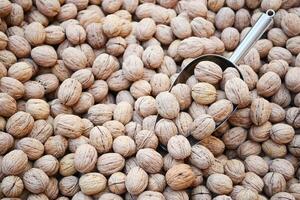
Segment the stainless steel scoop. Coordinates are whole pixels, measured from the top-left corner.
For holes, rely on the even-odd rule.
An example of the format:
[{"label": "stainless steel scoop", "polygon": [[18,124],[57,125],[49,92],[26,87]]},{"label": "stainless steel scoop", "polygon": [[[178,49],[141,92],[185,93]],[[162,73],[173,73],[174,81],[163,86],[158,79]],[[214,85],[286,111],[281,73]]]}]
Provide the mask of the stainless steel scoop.
[{"label": "stainless steel scoop", "polygon": [[[239,45],[232,54],[229,59],[219,55],[212,54],[200,56],[191,62],[181,71],[176,79],[171,86],[169,92],[172,88],[172,87],[179,83],[186,83],[187,79],[194,74],[194,70],[197,64],[202,61],[209,61],[213,62],[217,64],[221,67],[223,71],[227,68],[230,67],[236,68],[238,70],[236,65],[248,52],[255,43],[263,34],[269,27],[272,23],[274,19],[272,19],[275,14],[275,10],[267,10],[266,13],[263,13]],[[237,105],[234,105],[234,108],[231,114],[222,122],[217,125],[215,130],[219,128],[222,124],[226,122],[231,115],[237,110]],[[156,124],[162,117],[159,115],[157,115]],[[241,74],[240,72],[240,77],[243,78]]]}]

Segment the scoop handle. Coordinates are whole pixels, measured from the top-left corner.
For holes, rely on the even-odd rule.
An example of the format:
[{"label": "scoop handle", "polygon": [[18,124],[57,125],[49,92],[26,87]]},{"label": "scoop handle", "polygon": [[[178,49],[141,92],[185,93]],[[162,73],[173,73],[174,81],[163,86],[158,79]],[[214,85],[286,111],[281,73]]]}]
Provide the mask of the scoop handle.
[{"label": "scoop handle", "polygon": [[275,14],[275,11],[270,9],[265,12],[267,13],[263,13],[252,28],[251,29],[230,57],[229,59],[232,63],[237,64],[248,52],[255,43],[263,34],[269,27],[272,23],[273,21],[272,19]]}]

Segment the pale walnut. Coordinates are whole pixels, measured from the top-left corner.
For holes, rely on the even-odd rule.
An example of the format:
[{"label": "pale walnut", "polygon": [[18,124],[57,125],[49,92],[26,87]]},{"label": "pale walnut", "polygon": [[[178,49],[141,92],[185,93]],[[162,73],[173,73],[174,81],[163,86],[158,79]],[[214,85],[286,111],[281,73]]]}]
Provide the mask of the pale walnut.
[{"label": "pale walnut", "polygon": [[174,136],[170,138],[167,145],[168,151],[173,158],[178,159],[184,159],[191,155],[191,147],[189,142],[184,136],[180,135],[176,136]]},{"label": "pale walnut", "polygon": [[216,99],[217,94],[216,89],[214,86],[208,83],[202,82],[195,84],[192,88],[192,98],[199,104],[207,105],[213,103]]},{"label": "pale walnut", "polygon": [[56,116],[53,123],[53,126],[55,134],[65,136],[63,137],[74,138],[78,137],[82,134],[83,130],[83,124],[80,117],[79,117],[75,115],[65,114],[61,114],[57,116]]},{"label": "pale walnut", "polygon": [[28,163],[28,158],[26,154],[21,150],[15,150],[11,151],[4,156],[1,162],[2,168],[1,167],[1,172],[7,175],[16,175],[20,174],[25,171],[24,170]]},{"label": "pale walnut", "polygon": [[[15,57],[22,58],[27,57],[29,56],[31,51],[31,47],[29,43],[24,37],[17,35],[12,35],[7,39],[0,39],[0,45],[6,41],[7,43],[7,49],[14,53],[17,56]],[[1,35],[0,37],[1,38]]]},{"label": "pale walnut", "polygon": [[217,12],[215,20],[215,24],[216,28],[217,28],[221,30],[226,29],[224,28],[231,27],[234,23],[235,14],[234,12],[231,8],[227,7],[223,7]]},{"label": "pale walnut", "polygon": [[76,170],[74,164],[74,155],[76,154],[72,153],[69,153],[71,154],[68,154],[61,158],[61,160],[59,162],[59,173],[63,176],[70,176],[75,174],[76,172]]},{"label": "pale walnut", "polygon": [[93,195],[99,193],[104,190],[106,186],[107,180],[102,174],[93,172],[95,173],[87,173],[80,177],[79,182],[79,186],[82,192],[87,195]]},{"label": "pale walnut", "polygon": [[122,171],[125,165],[125,160],[120,154],[116,153],[105,153],[98,158],[97,163],[97,168],[100,173],[106,176],[108,176],[114,173]]},{"label": "pale walnut", "polygon": [[178,130],[178,133],[186,137],[189,136],[190,132],[189,133],[190,125],[193,121],[192,117],[187,113],[185,112],[180,112],[178,116],[176,117],[174,121],[175,121],[176,126]]},{"label": "pale walnut", "polygon": [[129,157],[136,153],[136,144],[135,144],[133,139],[128,136],[118,136],[118,137],[114,139],[113,144],[113,148],[114,152],[118,153],[125,157]]},{"label": "pale walnut", "polygon": [[201,82],[206,82],[211,84],[215,84],[219,82],[222,78],[222,72],[223,74],[221,67],[220,67],[216,64],[210,61],[202,61],[197,64],[195,69],[194,70],[194,74],[197,79]]},{"label": "pale walnut", "polygon": [[237,104],[239,108],[243,108],[247,106],[250,102],[250,94],[249,89],[247,85],[244,81],[239,78],[230,78],[225,84],[225,91],[227,99],[231,101],[233,104]]},{"label": "pale walnut", "polygon": [[233,184],[231,179],[227,176],[223,174],[213,174],[208,177],[207,182],[206,184],[208,189],[217,194],[228,194],[232,191],[233,187]]},{"label": "pale walnut", "polygon": [[179,45],[178,44],[177,52],[181,57],[186,58],[192,57],[193,58],[197,57],[201,55],[203,55],[202,54],[204,50],[204,46],[202,41],[201,38],[195,37],[191,36],[193,37],[190,37],[181,41]]},{"label": "pale walnut", "polygon": [[50,108],[49,104],[45,101],[40,99],[31,99],[26,102],[26,112],[30,114],[31,114],[32,117],[37,120],[42,119],[47,119],[49,117],[50,113]]},{"label": "pale walnut", "polygon": [[61,194],[67,197],[69,197],[73,196],[80,190],[78,182],[79,182],[78,178],[74,176],[66,176],[68,177],[63,177],[59,182],[59,190]]},{"label": "pale walnut", "polygon": [[271,106],[269,102],[263,98],[257,98],[252,101],[250,112],[250,117],[253,123],[257,125],[260,125],[266,122],[269,118],[271,114],[272,110],[271,111]]},{"label": "pale walnut", "polygon": [[57,158],[62,157],[67,149],[68,145],[68,143],[67,139],[60,135],[55,135],[57,136],[52,136],[47,139],[44,145],[46,154],[49,154],[55,156]]},{"label": "pale walnut", "polygon": [[298,79],[296,77],[296,73],[297,75],[300,70],[300,68],[298,67],[292,67],[294,68],[290,68],[286,74],[285,79],[285,84],[287,88],[291,91],[296,93],[300,91],[299,87],[300,85]]},{"label": "pale walnut", "polygon": [[272,160],[269,167],[271,172],[275,172],[279,173],[284,176],[285,179],[288,180],[292,179],[295,172],[295,170],[291,162],[290,162],[287,160],[278,158],[273,160]]},{"label": "pale walnut", "polygon": [[166,181],[169,186],[174,190],[182,190],[187,188],[191,186],[195,178],[195,175],[190,166],[185,164],[180,164],[174,166],[166,172]]},{"label": "pale walnut", "polygon": [[59,163],[57,159],[54,156],[50,155],[46,155],[39,158],[39,159],[34,162],[34,167],[43,170],[48,176],[52,176],[56,174],[58,172],[59,168]]},{"label": "pale walnut", "polygon": [[57,60],[57,54],[55,50],[52,46],[46,45],[41,45],[43,46],[38,46],[32,49],[31,54],[31,56],[34,62],[40,66],[45,67],[52,67],[56,64]]},{"label": "pale walnut", "polygon": [[170,25],[173,33],[176,37],[180,39],[184,39],[190,37],[192,34],[192,26],[190,26],[194,24],[190,24],[188,19],[185,13],[183,15],[183,13],[175,17],[170,20]]},{"label": "pale walnut", "polygon": [[165,188],[167,184],[166,183],[165,176],[161,174],[150,174],[149,176],[149,180],[147,188],[147,190],[154,191],[163,192],[163,191]]},{"label": "pale walnut", "polygon": [[262,149],[260,144],[256,142],[254,142],[250,140],[247,140],[239,146],[237,150],[237,153],[240,158],[245,159],[247,156],[252,155],[259,155],[261,151],[261,149]]},{"label": "pale walnut", "polygon": [[106,122],[111,120],[113,115],[113,111],[111,107],[109,105],[103,104],[96,104],[98,105],[91,106],[88,111],[88,119],[95,125],[101,125],[105,123]]},{"label": "pale walnut", "polygon": [[21,138],[27,135],[32,131],[34,124],[34,120],[32,116],[28,113],[22,112],[24,111],[21,111],[17,112],[8,119],[6,125],[6,131],[13,136],[17,138]]},{"label": "pale walnut", "polygon": [[172,93],[167,92],[163,92],[159,94],[158,94],[156,98],[156,105],[158,113],[163,117],[169,119],[173,119],[177,117],[180,109],[179,104],[176,98]]},{"label": "pale walnut", "polygon": [[232,159],[227,161],[224,167],[225,174],[230,177],[234,184],[241,183],[245,176],[245,168],[244,164],[240,161],[236,159]]},{"label": "pale walnut", "polygon": [[87,62],[88,62],[87,58],[83,51],[74,47],[69,47],[65,49],[64,49],[62,53],[62,60],[63,60],[66,67],[71,70],[74,71],[81,69],[83,69],[87,66]]},{"label": "pale walnut", "polygon": [[74,157],[74,165],[76,170],[83,173],[89,172],[93,170],[96,164],[97,160],[97,153],[96,149],[92,146],[88,144],[84,144],[80,146],[79,146],[76,151]]},{"label": "pale walnut", "polygon": [[151,46],[146,47],[142,55],[142,60],[145,66],[151,69],[156,69],[160,67],[163,61],[164,55],[164,53],[162,47],[158,45],[151,45]]},{"label": "pale walnut", "polygon": [[33,138],[27,137],[25,137],[21,139],[16,143],[16,149],[20,149],[21,150],[25,153],[26,153],[28,158],[31,160],[36,160],[40,158],[43,155],[44,151],[44,147],[42,143],[38,140]]},{"label": "pale walnut", "polygon": [[138,167],[133,167],[128,173],[125,180],[125,184],[127,191],[131,194],[136,195],[142,193],[146,188],[148,184],[148,176],[147,174],[142,168]]},{"label": "pale walnut", "polygon": [[285,33],[289,36],[295,36],[299,34],[300,32],[299,26],[298,25],[300,22],[299,16],[298,16],[294,13],[286,13],[286,14],[282,16],[281,24],[281,27]]},{"label": "pale walnut", "polygon": [[233,110],[233,106],[231,102],[225,99],[221,99],[223,100],[219,100],[209,106],[207,113],[212,116],[214,121],[218,123],[223,121],[227,118],[228,118],[230,114],[231,114]]},{"label": "pale walnut", "polygon": [[216,124],[215,123],[215,122],[211,116],[206,114],[201,114],[195,119],[190,127],[190,132],[193,137],[199,140],[201,140],[209,136],[214,132]]},{"label": "pale walnut", "polygon": [[256,126],[257,125],[252,125],[249,131],[249,138],[254,141],[257,142],[263,142],[269,139],[270,135],[270,131],[272,127],[272,124],[268,121],[260,125]]},{"label": "pale walnut", "polygon": [[191,27],[193,32],[195,36],[202,37],[209,37],[213,35],[215,31],[215,27],[214,27],[213,23],[207,20],[202,17],[195,17],[191,22]]},{"label": "pale walnut", "polygon": [[40,169],[35,168],[31,168],[26,172],[24,173],[23,178],[24,185],[26,189],[32,193],[37,194],[41,193],[45,191],[48,185],[49,181],[49,177]]},{"label": "pale walnut", "polygon": [[279,192],[282,192],[286,190],[286,182],[284,178],[284,176],[279,173],[275,172],[269,172],[264,176],[263,180],[265,184],[264,191],[265,192],[267,196],[271,196]]},{"label": "pale walnut", "polygon": [[200,169],[206,169],[210,167],[213,163],[215,158],[214,157],[214,156],[207,148],[202,145],[198,144],[197,144],[192,147],[192,152],[190,157],[189,158],[190,163],[195,166],[199,168]]},{"label": "pale walnut", "polygon": [[270,136],[272,140],[279,144],[285,144],[291,142],[294,137],[295,133],[293,127],[287,124],[282,123],[278,123],[273,125],[270,131]]},{"label": "pale walnut", "polygon": [[186,109],[191,105],[192,101],[191,94],[191,90],[189,86],[185,84],[176,84],[173,88],[172,86],[171,92],[176,98],[179,104],[180,108],[180,110],[182,110]]},{"label": "pale walnut", "polygon": [[6,93],[0,93],[0,106],[1,108],[0,115],[4,117],[9,117],[16,113],[17,111],[17,103],[15,99]]},{"label": "pale walnut", "polygon": [[16,197],[20,197],[23,191],[24,187],[24,186],[23,182],[21,178],[17,176],[7,176],[2,180],[1,185],[0,187],[3,194],[7,197],[12,197],[10,198]]},{"label": "pale walnut", "polygon": [[109,151],[112,147],[112,145],[113,139],[111,134],[107,128],[103,126],[96,126],[90,130],[89,138],[90,140],[90,144],[94,146],[96,149],[98,153],[105,153]]},{"label": "pale walnut", "polygon": [[159,142],[163,144],[163,145],[167,145],[168,142],[171,137],[176,135],[177,133],[177,128],[175,124],[172,120],[166,119],[160,119],[155,125],[155,130],[154,128],[155,133],[159,140]]},{"label": "pale walnut", "polygon": [[0,81],[0,88],[1,92],[6,93],[15,99],[19,99],[23,97],[25,93],[25,88],[23,84],[18,80],[14,78],[10,77],[2,77]]},{"label": "pale walnut", "polygon": [[158,138],[153,131],[147,130],[139,130],[141,131],[137,131],[133,138],[134,138],[136,144],[137,150],[139,150],[145,148],[149,148],[156,149],[158,145]]},{"label": "pale walnut", "polygon": [[[83,89],[85,89],[89,88],[89,92],[92,89],[93,85],[94,85],[98,82],[96,82],[91,70],[89,69],[79,69],[71,75],[71,78],[75,79],[81,83]],[[105,90],[105,88],[102,89],[104,89],[103,93]],[[96,96],[93,94],[92,92],[93,96]],[[97,99],[98,101],[98,98]]]},{"label": "pale walnut", "polygon": [[152,76],[149,82],[151,87],[152,93],[153,96],[157,96],[159,93],[163,92],[168,91],[170,87],[172,82],[171,77],[170,78],[165,74],[161,73],[157,73]]},{"label": "pale walnut", "polygon": [[268,156],[272,158],[277,158],[284,157],[287,153],[287,147],[283,144],[278,144],[273,141],[273,140],[270,139],[266,141],[262,144],[262,149],[264,153]]},{"label": "pale walnut", "polygon": [[111,175],[108,180],[108,187],[110,191],[116,194],[124,194],[126,191],[125,183],[126,175],[122,172],[116,172]]}]

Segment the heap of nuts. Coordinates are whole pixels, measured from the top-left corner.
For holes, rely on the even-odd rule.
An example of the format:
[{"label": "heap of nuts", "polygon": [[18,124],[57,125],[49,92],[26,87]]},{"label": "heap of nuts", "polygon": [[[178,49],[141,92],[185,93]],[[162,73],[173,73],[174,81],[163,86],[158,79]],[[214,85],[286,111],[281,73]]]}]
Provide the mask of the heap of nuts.
[{"label": "heap of nuts", "polygon": [[[300,137],[299,133],[300,121],[300,0],[0,0],[0,199],[5,200],[123,200],[282,200],[300,200]],[[228,68],[223,71],[223,67],[209,61],[198,62],[192,76],[184,83],[177,84],[170,88],[178,73],[194,59],[204,54],[217,54],[229,57],[262,13],[269,9],[276,10],[273,24],[242,60],[236,68]],[[189,142],[191,138],[196,141],[196,145]],[[234,105],[239,108],[233,113]]]}]

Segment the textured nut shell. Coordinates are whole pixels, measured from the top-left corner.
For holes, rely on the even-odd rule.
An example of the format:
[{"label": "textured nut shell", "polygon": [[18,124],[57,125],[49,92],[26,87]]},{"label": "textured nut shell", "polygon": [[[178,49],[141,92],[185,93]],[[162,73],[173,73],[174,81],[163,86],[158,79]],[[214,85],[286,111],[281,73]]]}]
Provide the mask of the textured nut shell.
[{"label": "textured nut shell", "polygon": [[87,195],[93,195],[98,193],[104,190],[106,186],[107,181],[105,177],[102,174],[98,173],[87,173],[80,177],[79,182],[79,186],[82,192]]},{"label": "textured nut shell", "polygon": [[75,138],[81,135],[83,131],[83,124],[81,118],[75,115],[65,114],[61,114],[57,116],[56,116],[53,123],[53,126],[55,134],[70,138]]},{"label": "textured nut shell", "polygon": [[233,184],[230,178],[227,176],[223,174],[213,174],[208,177],[206,185],[207,185],[208,189],[215,193],[220,194],[227,194],[231,192],[233,188]]},{"label": "textured nut shell", "polygon": [[36,139],[27,137],[26,137],[24,138],[23,138],[16,143],[16,148],[21,150],[25,153],[26,153],[28,158],[31,160],[35,160],[39,158],[43,155],[44,151],[44,147],[42,143]]},{"label": "textured nut shell", "polygon": [[41,193],[45,191],[49,182],[49,177],[40,169],[34,168],[32,168],[25,172],[23,176],[23,180],[25,188],[31,192],[36,194]]},{"label": "textured nut shell", "polygon": [[192,97],[194,101],[200,104],[207,105],[213,103],[216,99],[217,95],[216,88],[212,85],[208,83],[202,82],[195,84],[192,88]]},{"label": "textured nut shell", "polygon": [[8,119],[6,125],[6,131],[13,136],[17,138],[20,138],[25,136],[30,133],[32,129],[34,124],[34,120],[32,116],[28,113],[22,112],[24,111],[20,111],[18,112],[17,112]]},{"label": "textured nut shell", "polygon": [[98,171],[104,175],[108,176],[112,174],[120,171],[124,168],[125,164],[125,160],[120,154],[116,153],[107,153],[100,156],[97,161],[97,167]]},{"label": "textured nut shell", "polygon": [[150,173],[158,173],[161,169],[163,166],[163,159],[161,155],[157,152],[154,150],[150,148],[146,148],[138,151],[136,155],[138,165],[147,172]]},{"label": "textured nut shell", "polygon": [[31,52],[31,56],[35,63],[43,67],[51,67],[55,65],[57,61],[57,54],[55,50],[52,46],[47,45],[44,45],[40,46],[33,48]]},{"label": "textured nut shell", "polygon": [[157,110],[160,115],[165,118],[172,119],[176,117],[179,113],[180,107],[179,109],[179,104],[175,96],[172,94],[168,92],[163,92],[159,94],[158,94],[156,98],[156,104]]},{"label": "textured nut shell", "polygon": [[229,80],[228,80],[225,85],[225,91],[227,99],[231,101],[233,104],[237,104],[240,108],[246,107],[250,102],[250,94],[249,89],[246,83],[240,79],[238,78],[233,78]]},{"label": "textured nut shell", "polygon": [[190,166],[185,164],[180,164],[174,166],[166,172],[166,181],[169,186],[174,190],[182,190],[187,188],[190,187],[193,182],[195,178],[195,175]]},{"label": "textured nut shell", "polygon": [[76,151],[74,157],[74,165],[76,170],[82,173],[84,173],[89,172],[93,170],[96,164],[97,160],[97,153],[96,149],[92,146],[88,144],[84,144],[80,146],[79,146]]},{"label": "textured nut shell", "polygon": [[214,157],[212,153],[205,147],[199,144],[192,146],[192,152],[190,157],[189,160],[191,163],[192,164],[200,169],[206,169],[211,166],[214,160]]},{"label": "textured nut shell", "polygon": [[133,167],[128,173],[125,180],[125,184],[127,191],[131,194],[136,195],[142,193],[146,188],[148,184],[148,176],[147,174],[142,168],[138,167]]},{"label": "textured nut shell", "polygon": [[2,170],[1,168],[2,173],[9,175],[17,175],[23,172],[28,163],[28,158],[26,154],[21,150],[13,150],[5,155],[2,160]]}]

